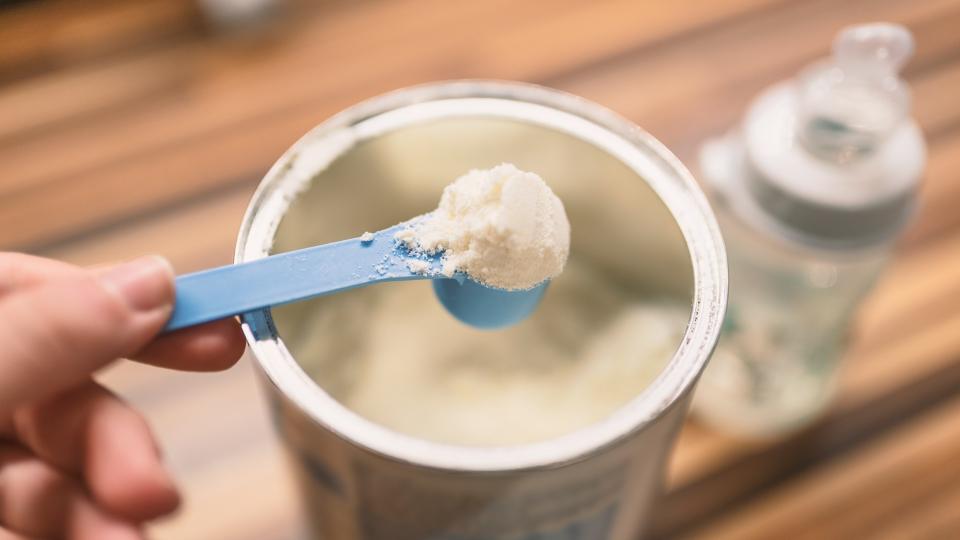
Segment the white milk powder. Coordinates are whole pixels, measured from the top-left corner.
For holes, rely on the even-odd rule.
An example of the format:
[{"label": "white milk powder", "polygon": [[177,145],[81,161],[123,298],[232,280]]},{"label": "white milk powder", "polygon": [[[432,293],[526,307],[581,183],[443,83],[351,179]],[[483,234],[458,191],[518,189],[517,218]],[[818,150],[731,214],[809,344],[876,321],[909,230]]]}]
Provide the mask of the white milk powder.
[{"label": "white milk powder", "polygon": [[474,280],[492,287],[509,290],[528,289],[560,274],[569,255],[570,227],[561,201],[537,174],[522,171],[510,164],[502,164],[487,170],[473,170],[458,178],[444,189],[438,208],[411,223],[411,227],[397,234],[397,238],[413,249],[428,252],[443,250],[443,274],[450,277],[457,271],[464,271]]},{"label": "white milk powder", "polygon": [[497,332],[478,330],[453,319],[436,300],[430,287],[421,282],[398,283],[324,298],[324,307],[297,321],[306,330],[301,340],[291,342],[292,351],[313,376],[332,396],[360,415],[392,430],[440,442],[477,446],[493,446],[529,443],[563,435],[601,420],[641,393],[662,371],[681,341],[689,315],[689,306],[661,301],[636,301],[600,273],[572,261],[555,281],[531,320]]},{"label": "white milk powder", "polygon": [[[475,280],[503,289],[525,289],[551,278],[551,285],[541,304],[527,321],[495,332],[475,329],[450,317],[425,282],[400,282],[351,291],[318,300],[314,309],[307,304],[274,309],[292,353],[311,375],[332,396],[359,415],[392,430],[438,442],[476,446],[516,445],[557,437],[602,420],[640,394],[661,373],[681,341],[690,314],[690,304],[650,298],[633,289],[604,263],[584,254],[567,262],[571,232],[563,204],[540,177],[506,163],[488,170],[473,170],[446,186],[437,209],[414,220],[396,236],[415,251],[443,250],[445,274],[463,270]],[[428,272],[430,264],[419,259],[408,262],[411,272]],[[579,231],[601,230],[593,220],[581,223]]]}]

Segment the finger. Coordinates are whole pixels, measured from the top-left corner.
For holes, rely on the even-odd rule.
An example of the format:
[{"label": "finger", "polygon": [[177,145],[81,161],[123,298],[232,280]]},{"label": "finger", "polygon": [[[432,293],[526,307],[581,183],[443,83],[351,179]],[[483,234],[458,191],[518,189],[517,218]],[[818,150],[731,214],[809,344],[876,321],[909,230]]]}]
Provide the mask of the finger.
[{"label": "finger", "polygon": [[38,285],[27,290],[15,292],[0,300],[0,341],[4,346],[4,361],[0,368],[0,416],[10,413],[14,406],[44,397],[81,381],[98,368],[119,357],[132,356],[146,345],[162,327],[171,312],[173,299],[173,276],[169,264],[159,257],[147,257],[115,267],[99,278],[87,274]]},{"label": "finger", "polygon": [[[238,323],[233,319],[226,319],[198,327],[190,328],[159,338],[138,355],[137,360],[163,367],[192,371],[216,371],[229,368],[239,359],[245,347],[244,339]],[[74,278],[86,272],[99,276],[110,271],[109,265],[84,269],[58,261],[19,253],[0,253],[0,296],[13,291],[53,281]]]},{"label": "finger", "polygon": [[19,534],[13,532],[0,527],[0,540],[31,540],[29,537]]},{"label": "finger", "polygon": [[71,495],[67,493],[72,487],[67,478],[21,448],[8,444],[1,444],[0,449],[0,523],[17,532],[31,535],[48,537],[62,534],[69,509]]},{"label": "finger", "polygon": [[83,269],[69,264],[54,260],[15,252],[0,252],[0,297],[21,288],[34,286],[55,279],[63,279],[76,276],[82,273]]},{"label": "finger", "polygon": [[147,423],[141,415],[103,387],[90,382],[82,386],[35,405],[18,410],[14,416],[15,435],[19,441],[41,458],[59,468],[83,478],[93,499],[111,513],[140,523],[175,511],[179,503],[179,494],[161,461],[155,439]]},{"label": "finger", "polygon": [[167,368],[191,371],[217,371],[226,369],[236,363],[245,350],[245,339],[239,324],[235,319],[230,318],[194,327],[183,329],[161,337],[152,342],[134,358],[139,361]]},{"label": "finger", "polygon": [[108,539],[138,539],[142,537],[136,525],[113,516],[94,505],[86,496],[74,480],[21,448],[13,445],[1,445],[0,450],[0,522],[13,533],[47,538]]},{"label": "finger", "polygon": [[85,497],[79,497],[73,507],[65,533],[65,538],[80,540],[143,540],[145,537],[138,524],[129,522],[114,516],[97,506]]}]

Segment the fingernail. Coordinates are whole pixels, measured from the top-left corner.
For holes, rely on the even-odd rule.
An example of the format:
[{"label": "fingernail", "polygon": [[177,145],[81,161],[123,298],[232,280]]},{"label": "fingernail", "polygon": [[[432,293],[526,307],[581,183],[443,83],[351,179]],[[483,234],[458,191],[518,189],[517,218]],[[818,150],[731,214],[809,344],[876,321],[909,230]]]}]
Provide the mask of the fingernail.
[{"label": "fingernail", "polygon": [[116,292],[133,309],[137,311],[152,311],[172,304],[173,298],[173,269],[167,260],[159,256],[146,256],[116,266],[100,274],[99,278],[102,284]]}]

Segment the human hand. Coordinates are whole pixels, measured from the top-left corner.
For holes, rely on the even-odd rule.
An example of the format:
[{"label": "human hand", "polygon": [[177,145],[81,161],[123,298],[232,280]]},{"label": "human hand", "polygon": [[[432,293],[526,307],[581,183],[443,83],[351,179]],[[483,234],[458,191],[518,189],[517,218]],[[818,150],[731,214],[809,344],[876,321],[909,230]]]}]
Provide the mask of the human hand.
[{"label": "human hand", "polygon": [[156,338],[172,311],[174,290],[172,270],[162,258],[148,257],[108,268],[84,269],[52,260],[12,253],[0,253],[0,492],[0,540],[27,538],[66,538],[112,540],[142,538],[142,523],[174,511],[179,503],[179,495],[160,458],[155,439],[143,417],[90,377],[93,372],[119,358],[128,358],[163,367],[193,371],[223,370],[236,362],[245,347],[239,325],[231,318]]}]

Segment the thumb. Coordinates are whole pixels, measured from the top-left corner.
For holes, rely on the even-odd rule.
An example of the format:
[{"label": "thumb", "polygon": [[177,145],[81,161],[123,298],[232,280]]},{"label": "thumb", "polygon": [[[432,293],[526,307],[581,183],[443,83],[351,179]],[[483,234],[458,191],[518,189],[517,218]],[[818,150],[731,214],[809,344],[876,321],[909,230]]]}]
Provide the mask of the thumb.
[{"label": "thumb", "polygon": [[0,301],[0,414],[6,414],[18,405],[37,400],[82,381],[97,369],[119,357],[132,355],[147,344],[162,328],[172,309],[174,295],[173,272],[166,260],[159,257],[144,257],[94,274],[86,273],[12,293]]}]

